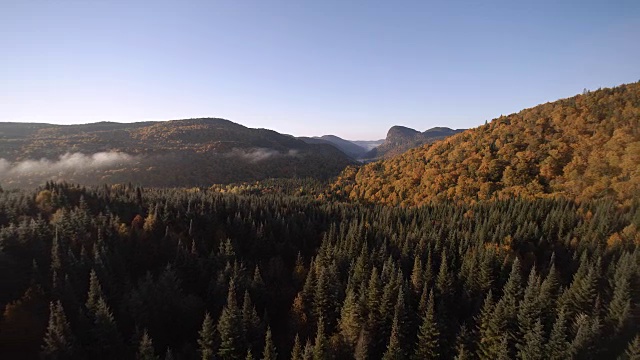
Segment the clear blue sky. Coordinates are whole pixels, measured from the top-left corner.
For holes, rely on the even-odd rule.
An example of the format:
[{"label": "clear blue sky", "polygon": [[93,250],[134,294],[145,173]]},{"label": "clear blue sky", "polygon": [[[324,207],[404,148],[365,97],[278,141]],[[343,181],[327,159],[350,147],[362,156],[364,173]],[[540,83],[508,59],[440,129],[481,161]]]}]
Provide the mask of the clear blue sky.
[{"label": "clear blue sky", "polygon": [[0,0],[0,121],[26,121],[60,123],[83,123],[108,120],[122,122],[220,116],[251,127],[262,127],[296,135],[334,134],[350,139],[382,139],[390,126],[398,124],[422,130],[436,126],[471,128],[500,115],[579,93],[585,88],[607,87],[640,80],[640,0],[562,1],[422,1],[291,0],[179,1],[59,0]]}]

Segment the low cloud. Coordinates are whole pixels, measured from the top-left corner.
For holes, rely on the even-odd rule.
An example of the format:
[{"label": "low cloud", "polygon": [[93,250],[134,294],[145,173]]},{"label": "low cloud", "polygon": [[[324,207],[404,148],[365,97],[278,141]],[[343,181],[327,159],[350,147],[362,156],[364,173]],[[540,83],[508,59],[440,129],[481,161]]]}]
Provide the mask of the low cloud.
[{"label": "low cloud", "polygon": [[280,157],[298,157],[298,150],[290,150],[286,153],[282,153],[276,150],[267,148],[263,148],[241,149],[235,148],[227,155],[230,157],[237,157],[245,160],[251,162],[259,162]]},{"label": "low cloud", "polygon": [[86,155],[81,153],[67,153],[60,156],[58,160],[53,161],[45,158],[38,160],[26,160],[12,163],[0,157],[0,179],[9,177],[28,176],[56,175],[68,173],[76,173],[99,169],[105,169],[128,164],[136,160],[136,157],[125,153],[117,152],[101,152],[90,155]]}]

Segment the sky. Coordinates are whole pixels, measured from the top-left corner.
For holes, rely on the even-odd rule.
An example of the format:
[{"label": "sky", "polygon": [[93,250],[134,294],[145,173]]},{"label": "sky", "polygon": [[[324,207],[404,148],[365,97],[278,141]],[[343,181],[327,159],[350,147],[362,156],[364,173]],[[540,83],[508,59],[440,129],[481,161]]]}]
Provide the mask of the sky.
[{"label": "sky", "polygon": [[214,1],[174,0],[0,0],[0,121],[35,122],[70,124],[109,121],[125,122],[206,117],[221,117],[251,127],[267,128],[298,136],[333,134],[352,140],[381,140],[392,125],[403,125],[423,131],[432,127],[469,128],[522,109],[602,87],[609,87],[640,80],[640,0],[469,1],[249,0]]}]

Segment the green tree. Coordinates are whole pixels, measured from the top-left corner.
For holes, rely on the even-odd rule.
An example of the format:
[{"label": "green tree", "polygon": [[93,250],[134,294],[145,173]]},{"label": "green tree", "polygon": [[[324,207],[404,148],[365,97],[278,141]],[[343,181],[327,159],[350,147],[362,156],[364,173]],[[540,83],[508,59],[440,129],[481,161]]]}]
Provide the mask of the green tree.
[{"label": "green tree", "polygon": [[418,331],[418,339],[416,344],[416,348],[413,359],[417,360],[424,359],[434,359],[439,356],[438,345],[440,333],[435,319],[434,300],[433,291],[429,292],[426,311],[422,317],[422,323]]},{"label": "green tree", "polygon": [[103,298],[99,298],[95,306],[94,321],[91,331],[91,337],[92,341],[90,345],[90,350],[91,358],[96,359],[113,359],[122,356],[120,355],[122,345],[121,338],[112,314],[108,306]]},{"label": "green tree", "polygon": [[396,360],[405,359],[404,352],[402,346],[400,333],[401,333],[399,321],[398,317],[394,317],[389,342],[386,350],[382,358],[384,360]]},{"label": "green tree", "polygon": [[263,351],[263,355],[262,359],[265,360],[276,360],[277,358],[277,354],[275,346],[272,339],[272,333],[270,327],[268,327],[266,332],[265,339],[265,346]]},{"label": "green tree", "polygon": [[324,323],[324,318],[320,317],[318,321],[315,342],[313,346],[313,360],[325,360],[329,358],[328,341],[325,334]]},{"label": "green tree", "polygon": [[202,360],[209,360],[214,358],[215,351],[214,346],[214,342],[215,330],[212,318],[208,312],[206,312],[204,320],[202,324],[201,330],[199,332],[199,337],[198,341],[199,351],[201,355]]},{"label": "green tree", "polygon": [[228,290],[227,301],[220,316],[217,326],[218,332],[220,335],[221,343],[218,352],[218,356],[222,359],[242,359],[246,354],[246,349],[244,345],[244,331],[242,315],[238,307],[236,297],[235,281],[231,279]]},{"label": "green tree", "polygon": [[302,360],[303,356],[303,349],[301,344],[300,339],[298,334],[296,334],[294,341],[294,343],[291,354],[291,360]]},{"label": "green tree", "polygon": [[527,331],[524,335],[523,345],[519,349],[518,354],[518,358],[524,360],[542,360],[546,358],[544,354],[544,332],[542,324],[539,318],[535,323],[532,328]]},{"label": "green tree", "polygon": [[142,337],[140,341],[136,358],[139,360],[156,360],[158,359],[156,355],[154,350],[152,338],[148,334],[147,330],[145,329]]},{"label": "green tree", "polygon": [[44,343],[42,353],[44,357],[57,360],[69,359],[72,357],[74,350],[74,341],[69,322],[67,320],[64,310],[60,301],[51,302],[49,306],[49,321],[44,338]]},{"label": "green tree", "polygon": [[549,360],[560,360],[567,359],[570,344],[567,340],[567,334],[566,316],[565,311],[561,309],[554,324],[550,334],[548,343],[546,345],[546,355]]},{"label": "green tree", "polygon": [[637,335],[629,344],[623,355],[622,359],[627,360],[640,360],[640,335]]}]

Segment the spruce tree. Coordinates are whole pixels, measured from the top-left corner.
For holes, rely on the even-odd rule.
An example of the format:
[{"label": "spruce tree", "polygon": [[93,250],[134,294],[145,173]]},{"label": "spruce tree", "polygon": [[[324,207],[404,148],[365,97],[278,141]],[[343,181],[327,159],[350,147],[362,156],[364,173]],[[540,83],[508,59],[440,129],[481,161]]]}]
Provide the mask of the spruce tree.
[{"label": "spruce tree", "polygon": [[622,359],[627,360],[640,360],[640,335],[636,335],[636,336],[629,344],[623,355]]},{"label": "spruce tree", "polygon": [[85,305],[90,314],[95,313],[96,309],[99,299],[104,298],[104,295],[98,278],[96,272],[92,269],[90,273],[89,289],[87,299]]},{"label": "spruce tree", "polygon": [[212,318],[207,311],[200,331],[199,332],[198,345],[200,354],[202,360],[210,360],[214,358],[215,351],[214,346],[214,342],[215,330]]},{"label": "spruce tree", "polygon": [[540,320],[538,319],[533,326],[533,327],[526,332],[523,337],[524,337],[523,343],[520,347],[518,353],[518,358],[524,360],[542,360],[546,358],[544,354],[544,332],[542,324]]},{"label": "spruce tree", "polygon": [[90,351],[92,359],[111,359],[120,357],[121,345],[122,347],[121,338],[112,314],[108,306],[103,298],[99,298],[97,304],[95,305],[94,322],[91,332],[91,344],[89,344]]},{"label": "spruce tree", "polygon": [[218,332],[220,336],[221,343],[217,353],[220,358],[225,359],[242,359],[246,354],[246,350],[244,344],[244,330],[243,326],[242,315],[237,305],[235,285],[235,281],[231,279],[228,292],[227,301],[220,316],[217,326]]},{"label": "spruce tree", "polygon": [[422,317],[422,323],[418,331],[418,339],[416,344],[416,348],[413,359],[417,360],[424,359],[434,359],[439,356],[438,343],[440,334],[438,328],[435,317],[434,302],[434,296],[432,290],[429,294],[428,298],[426,311]]},{"label": "spruce tree", "polygon": [[152,338],[148,334],[147,330],[145,329],[139,344],[138,350],[136,358],[138,360],[158,360],[157,356],[155,355]]},{"label": "spruce tree", "polygon": [[561,309],[554,324],[550,334],[548,343],[546,345],[546,355],[549,360],[561,360],[566,359],[570,356],[568,352],[570,344],[567,340],[567,335],[566,314],[563,309]]},{"label": "spruce tree", "polygon": [[265,360],[276,360],[277,358],[277,354],[275,346],[273,343],[272,337],[272,333],[270,327],[268,327],[266,332],[265,339],[265,344],[264,349],[262,355],[262,359]]},{"label": "spruce tree", "polygon": [[313,346],[313,360],[328,360],[329,356],[328,342],[325,334],[324,323],[324,318],[320,317],[318,321],[315,342]]},{"label": "spruce tree", "polygon": [[296,334],[294,341],[294,343],[291,354],[291,360],[302,360],[303,354],[303,349],[301,344],[300,339],[298,334]]},{"label": "spruce tree", "polygon": [[74,340],[71,332],[70,325],[65,314],[64,310],[60,301],[59,300],[55,302],[50,302],[49,309],[50,314],[48,324],[44,338],[44,344],[42,349],[42,353],[44,357],[58,360],[69,359],[72,357],[74,350]]},{"label": "spruce tree", "polygon": [[354,291],[351,288],[347,293],[341,311],[340,319],[338,325],[340,332],[340,334],[347,344],[353,347],[356,343],[362,326],[362,318],[359,304]]},{"label": "spruce tree", "polygon": [[398,360],[405,359],[404,352],[402,346],[403,346],[401,337],[400,333],[401,333],[399,321],[398,317],[394,317],[389,342],[386,350],[382,358],[384,360]]}]

